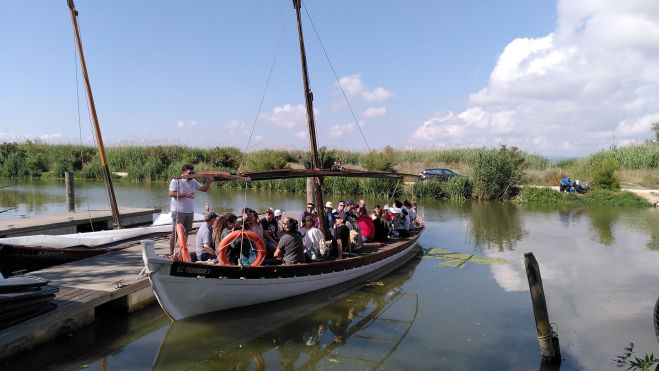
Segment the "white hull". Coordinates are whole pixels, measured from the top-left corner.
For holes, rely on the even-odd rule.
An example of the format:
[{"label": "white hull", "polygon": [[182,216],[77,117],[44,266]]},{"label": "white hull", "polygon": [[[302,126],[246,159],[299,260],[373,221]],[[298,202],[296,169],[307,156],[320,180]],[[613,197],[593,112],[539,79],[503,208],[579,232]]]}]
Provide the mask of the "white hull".
[{"label": "white hull", "polygon": [[[173,320],[177,320],[206,313],[278,300],[311,292],[342,284],[348,289],[385,274],[410,260],[417,252],[417,242],[415,238],[407,248],[381,260],[353,268],[325,273],[283,278],[258,278],[254,279],[236,278],[217,278],[172,276],[170,272],[174,261],[156,256],[152,240],[142,241],[143,257],[152,287],[161,306]],[[198,264],[193,269],[208,270],[208,265]]]}]

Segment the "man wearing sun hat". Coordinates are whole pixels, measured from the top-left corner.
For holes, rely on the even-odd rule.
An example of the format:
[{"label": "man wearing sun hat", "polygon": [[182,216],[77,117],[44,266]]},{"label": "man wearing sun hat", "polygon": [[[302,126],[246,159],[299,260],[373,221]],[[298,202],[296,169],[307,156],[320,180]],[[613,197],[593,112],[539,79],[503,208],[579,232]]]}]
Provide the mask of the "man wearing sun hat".
[{"label": "man wearing sun hat", "polygon": [[333,204],[331,201],[327,201],[325,205],[325,215],[328,225],[327,232],[328,230],[329,235],[324,237],[328,240],[332,238],[332,234],[334,223]]}]

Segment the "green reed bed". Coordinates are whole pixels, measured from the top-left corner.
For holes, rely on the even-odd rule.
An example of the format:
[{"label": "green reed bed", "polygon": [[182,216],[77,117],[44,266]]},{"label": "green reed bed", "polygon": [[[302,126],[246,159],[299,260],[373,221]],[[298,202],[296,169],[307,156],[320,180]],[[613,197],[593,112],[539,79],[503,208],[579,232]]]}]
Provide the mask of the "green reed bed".
[{"label": "green reed bed", "polygon": [[633,193],[624,191],[620,192],[605,190],[592,190],[584,195],[580,195],[572,193],[561,193],[555,190],[549,188],[523,187],[515,200],[520,203],[525,204],[556,205],[567,205],[571,206],[580,205],[589,206],[600,205],[626,207],[650,207],[651,205],[647,200]]}]

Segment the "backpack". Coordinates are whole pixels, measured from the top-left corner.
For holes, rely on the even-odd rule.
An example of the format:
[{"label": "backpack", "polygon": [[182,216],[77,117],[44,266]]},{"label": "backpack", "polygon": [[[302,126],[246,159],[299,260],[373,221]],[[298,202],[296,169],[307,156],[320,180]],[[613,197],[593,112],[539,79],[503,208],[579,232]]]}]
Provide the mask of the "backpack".
[{"label": "backpack", "polygon": [[361,229],[356,221],[352,218],[347,218],[345,224],[349,228],[350,232],[349,231],[349,236],[351,251],[355,251],[361,249],[363,246],[361,231]]}]

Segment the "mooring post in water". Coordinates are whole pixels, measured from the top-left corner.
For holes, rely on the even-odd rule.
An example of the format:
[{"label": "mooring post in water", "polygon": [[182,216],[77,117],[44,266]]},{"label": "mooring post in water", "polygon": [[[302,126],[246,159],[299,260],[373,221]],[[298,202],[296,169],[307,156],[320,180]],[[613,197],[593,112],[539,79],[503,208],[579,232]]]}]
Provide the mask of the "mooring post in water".
[{"label": "mooring post in water", "polygon": [[559,341],[557,333],[553,331],[549,319],[542,281],[538,263],[533,253],[524,253],[526,274],[529,284],[538,338],[541,354],[541,360],[542,364],[557,365],[561,364],[561,358]]},{"label": "mooring post in water", "polygon": [[74,212],[75,210],[74,176],[73,172],[65,171],[65,176],[66,198],[69,212]]}]

